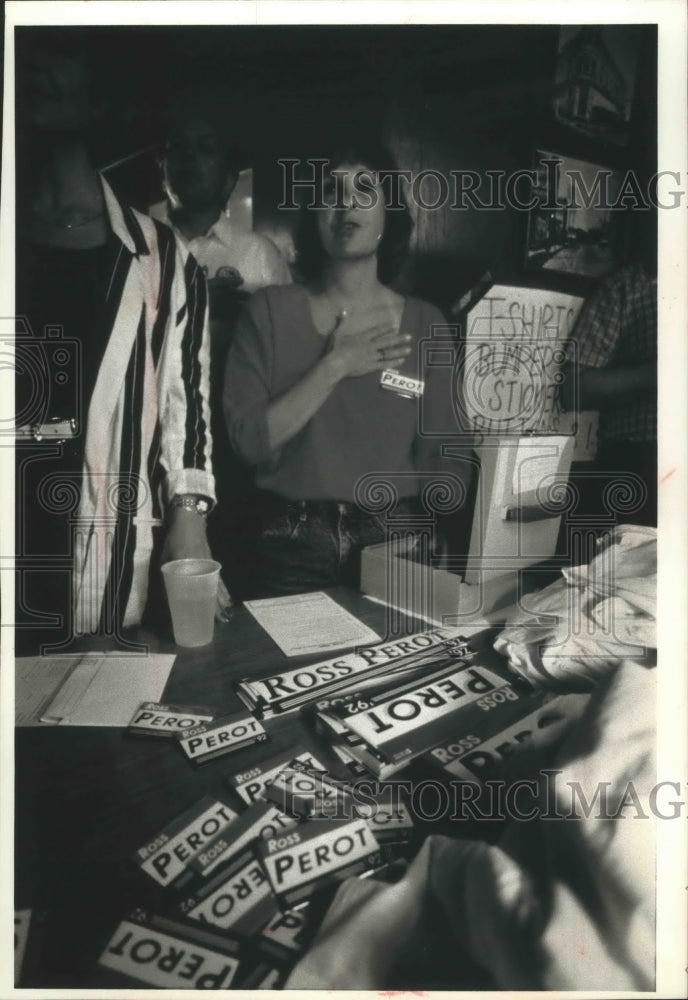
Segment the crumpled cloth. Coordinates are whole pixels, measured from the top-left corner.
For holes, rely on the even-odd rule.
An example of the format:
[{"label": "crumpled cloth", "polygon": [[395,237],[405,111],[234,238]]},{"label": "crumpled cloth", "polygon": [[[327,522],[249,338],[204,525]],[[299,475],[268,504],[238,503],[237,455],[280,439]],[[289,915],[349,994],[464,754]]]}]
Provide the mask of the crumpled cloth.
[{"label": "crumpled cloth", "polygon": [[[497,845],[430,835],[400,882],[392,886],[352,878],[342,885],[312,947],[295,967],[287,983],[287,989],[387,989],[391,984],[420,990],[434,984],[432,968],[423,967],[424,939],[447,927],[450,941],[445,947],[449,967],[455,958],[454,979],[437,988],[458,990],[472,987],[462,976],[462,956],[489,976],[489,989],[518,990],[648,991],[654,989],[654,910],[655,846],[650,794],[655,780],[655,670],[626,660],[591,695],[586,712],[561,745],[553,765],[557,776],[544,792],[545,804],[556,803],[556,817],[528,822],[511,821]],[[401,983],[394,970],[410,956],[418,956],[418,968]],[[605,801],[595,797],[604,788]]]},{"label": "crumpled cloth", "polygon": [[598,552],[589,565],[562,570],[562,578],[531,598],[527,610],[520,609],[510,616],[507,626],[495,640],[494,648],[507,657],[511,667],[534,685],[560,691],[589,691],[625,659],[645,659],[656,646],[657,534],[655,528],[625,525],[616,527],[600,540]]}]

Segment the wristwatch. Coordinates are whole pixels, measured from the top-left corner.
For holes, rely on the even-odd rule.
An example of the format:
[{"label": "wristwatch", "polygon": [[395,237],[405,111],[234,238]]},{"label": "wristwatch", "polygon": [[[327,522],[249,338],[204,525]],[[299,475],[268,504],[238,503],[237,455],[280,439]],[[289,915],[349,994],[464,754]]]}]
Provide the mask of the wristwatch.
[{"label": "wristwatch", "polygon": [[206,496],[195,494],[177,494],[171,499],[170,509],[180,508],[180,507],[195,513],[203,517],[207,516],[211,508],[211,502]]}]

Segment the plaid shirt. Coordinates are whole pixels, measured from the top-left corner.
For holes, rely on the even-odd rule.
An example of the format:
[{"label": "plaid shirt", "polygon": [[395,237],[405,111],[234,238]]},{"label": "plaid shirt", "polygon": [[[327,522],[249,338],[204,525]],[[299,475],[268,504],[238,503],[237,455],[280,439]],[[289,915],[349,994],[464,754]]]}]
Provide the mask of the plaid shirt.
[{"label": "plaid shirt", "polygon": [[[578,362],[581,366],[597,368],[630,366],[641,364],[656,365],[657,351],[657,279],[650,278],[638,263],[623,268],[607,280],[583,308],[574,332],[578,350]],[[657,436],[657,405],[656,398],[642,400],[600,412],[600,439],[619,441],[655,441]]]}]

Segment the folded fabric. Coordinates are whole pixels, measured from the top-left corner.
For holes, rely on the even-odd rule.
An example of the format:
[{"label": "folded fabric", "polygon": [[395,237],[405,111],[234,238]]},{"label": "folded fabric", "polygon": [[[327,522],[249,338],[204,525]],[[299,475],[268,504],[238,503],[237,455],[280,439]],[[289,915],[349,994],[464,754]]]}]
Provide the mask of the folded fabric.
[{"label": "folded fabric", "polygon": [[538,594],[530,596],[527,611],[518,609],[494,643],[495,649],[507,657],[512,668],[536,686],[559,691],[589,691],[625,659],[644,659],[656,645],[656,622],[655,615],[657,578],[656,529],[643,527],[619,526],[600,539],[598,553],[588,566],[576,566],[562,570],[563,577]]}]

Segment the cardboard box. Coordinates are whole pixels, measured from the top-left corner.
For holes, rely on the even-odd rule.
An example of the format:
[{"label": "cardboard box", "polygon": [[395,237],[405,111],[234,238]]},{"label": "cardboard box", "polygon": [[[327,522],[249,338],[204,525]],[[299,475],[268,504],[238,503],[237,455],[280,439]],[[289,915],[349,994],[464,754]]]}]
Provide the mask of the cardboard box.
[{"label": "cardboard box", "polygon": [[[490,613],[517,600],[520,571],[554,557],[561,520],[567,509],[566,485],[574,448],[574,437],[562,435],[528,435],[521,437],[495,437],[476,449],[481,465],[467,558],[448,558],[443,565],[424,554],[432,550],[432,527],[395,532],[392,540],[362,550],[361,592],[437,625],[483,624]],[[390,537],[395,523],[390,518]]]}]

